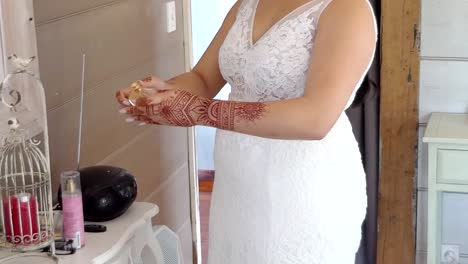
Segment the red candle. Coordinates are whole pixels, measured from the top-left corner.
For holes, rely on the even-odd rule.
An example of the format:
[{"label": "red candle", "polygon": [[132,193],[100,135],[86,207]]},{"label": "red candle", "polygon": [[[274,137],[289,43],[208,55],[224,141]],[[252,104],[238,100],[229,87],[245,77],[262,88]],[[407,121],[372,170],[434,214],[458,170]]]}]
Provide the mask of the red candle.
[{"label": "red candle", "polygon": [[42,241],[38,233],[37,205],[36,200],[31,194],[25,193],[21,193],[10,197],[4,198],[3,202],[5,226],[5,232],[7,240],[8,241],[14,244],[32,244]]}]

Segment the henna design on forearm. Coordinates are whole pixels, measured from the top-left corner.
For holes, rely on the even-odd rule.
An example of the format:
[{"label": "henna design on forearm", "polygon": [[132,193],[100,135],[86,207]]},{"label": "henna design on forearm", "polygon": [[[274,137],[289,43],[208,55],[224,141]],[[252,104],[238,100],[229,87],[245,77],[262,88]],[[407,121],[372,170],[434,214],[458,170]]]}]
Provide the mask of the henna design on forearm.
[{"label": "henna design on forearm", "polygon": [[[242,121],[254,122],[263,117],[266,112],[266,104],[259,102],[239,102],[212,100],[197,96],[185,91],[170,91],[175,94],[159,104],[151,105],[146,106],[145,111],[146,116],[151,118],[154,122],[176,126],[188,127],[196,125],[202,125],[214,127],[227,130],[234,130],[236,123]],[[134,110],[133,115],[137,114]]]},{"label": "henna design on forearm", "polygon": [[177,91],[172,97],[168,98],[159,104],[146,106],[146,114],[149,116],[155,116],[161,118],[169,124],[175,126],[189,127],[195,125],[195,123],[187,108],[192,104],[196,97],[187,92],[183,92]]}]

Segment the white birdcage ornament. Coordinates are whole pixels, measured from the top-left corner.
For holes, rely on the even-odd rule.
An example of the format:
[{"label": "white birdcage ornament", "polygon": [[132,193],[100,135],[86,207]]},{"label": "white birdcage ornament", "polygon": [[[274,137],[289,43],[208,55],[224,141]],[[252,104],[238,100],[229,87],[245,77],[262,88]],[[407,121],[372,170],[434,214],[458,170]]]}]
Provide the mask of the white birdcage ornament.
[{"label": "white birdcage ornament", "polygon": [[0,250],[7,250],[27,252],[44,248],[49,246],[53,248],[54,234],[51,181],[50,172],[45,100],[43,87],[38,77],[31,71],[26,68],[34,58],[25,60],[13,56],[12,61],[16,69],[6,77],[0,85],[0,97],[3,106],[0,106],[0,126],[4,127],[3,131],[0,129],[0,244]]}]

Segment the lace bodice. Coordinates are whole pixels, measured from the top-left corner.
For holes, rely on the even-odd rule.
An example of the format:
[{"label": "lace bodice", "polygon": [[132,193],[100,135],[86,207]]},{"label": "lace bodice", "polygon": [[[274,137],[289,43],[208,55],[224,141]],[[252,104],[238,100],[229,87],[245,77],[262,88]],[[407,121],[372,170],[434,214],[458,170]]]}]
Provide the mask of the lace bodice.
[{"label": "lace bodice", "polygon": [[287,99],[299,97],[303,95],[310,58],[318,20],[321,13],[331,0],[313,0],[297,8],[271,27],[255,44],[252,39],[252,32],[258,0],[244,0],[239,8],[237,17],[220,50],[219,57],[219,62],[222,75],[231,86],[231,93],[230,100],[247,101],[270,101]]}]

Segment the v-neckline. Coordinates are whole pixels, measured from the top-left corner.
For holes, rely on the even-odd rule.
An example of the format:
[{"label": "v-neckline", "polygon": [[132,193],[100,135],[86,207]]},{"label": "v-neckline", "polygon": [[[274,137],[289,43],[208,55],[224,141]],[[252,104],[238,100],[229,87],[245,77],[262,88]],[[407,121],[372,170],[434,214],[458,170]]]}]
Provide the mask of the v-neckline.
[{"label": "v-neckline", "polygon": [[254,30],[256,23],[257,10],[260,2],[260,0],[255,0],[254,8],[250,20],[250,31],[249,44],[250,48],[254,48],[260,41],[270,34],[271,31],[280,25],[291,16],[297,12],[299,10],[305,7],[311,3],[316,1],[317,0],[312,0],[302,4],[288,13],[279,20],[276,22],[269,28],[254,42],[253,37],[254,39]]}]

